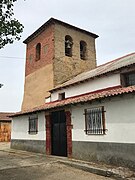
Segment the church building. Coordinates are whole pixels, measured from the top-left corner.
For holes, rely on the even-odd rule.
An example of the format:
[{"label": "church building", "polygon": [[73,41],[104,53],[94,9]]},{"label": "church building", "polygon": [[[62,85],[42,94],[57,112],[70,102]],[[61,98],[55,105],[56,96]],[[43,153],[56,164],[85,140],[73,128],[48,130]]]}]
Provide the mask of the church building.
[{"label": "church building", "polygon": [[26,58],[25,77],[24,94],[21,111],[12,115],[11,148],[43,153],[49,155],[61,156],[95,162],[99,162],[135,168],[135,121],[134,117],[135,109],[135,52],[101,65],[97,67],[96,57],[95,40],[98,35],[53,18],[51,18],[24,41],[27,47]]}]

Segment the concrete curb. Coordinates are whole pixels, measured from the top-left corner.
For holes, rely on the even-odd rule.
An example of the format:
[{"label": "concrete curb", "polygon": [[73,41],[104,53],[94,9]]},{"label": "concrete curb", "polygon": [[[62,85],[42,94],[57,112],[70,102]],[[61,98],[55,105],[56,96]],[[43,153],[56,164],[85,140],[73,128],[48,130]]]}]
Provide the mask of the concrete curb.
[{"label": "concrete curb", "polygon": [[128,176],[127,178],[122,176],[122,175],[115,173],[110,170],[106,170],[101,168],[94,167],[87,164],[77,163],[79,162],[75,162],[63,161],[62,160],[58,161],[59,163],[73,167],[79,169],[95,174],[106,177],[109,177],[114,179],[121,180],[125,179],[125,180],[130,178]]}]

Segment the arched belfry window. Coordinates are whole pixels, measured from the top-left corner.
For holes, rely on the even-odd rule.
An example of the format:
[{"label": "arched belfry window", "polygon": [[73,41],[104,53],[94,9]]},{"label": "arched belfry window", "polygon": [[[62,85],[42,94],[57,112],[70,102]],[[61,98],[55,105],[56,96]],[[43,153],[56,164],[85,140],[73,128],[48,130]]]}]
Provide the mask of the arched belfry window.
[{"label": "arched belfry window", "polygon": [[41,52],[41,44],[39,42],[36,46],[36,60],[40,60]]},{"label": "arched belfry window", "polygon": [[86,60],[87,58],[87,45],[85,41],[80,41],[80,57],[82,60]]},{"label": "arched belfry window", "polygon": [[71,57],[72,57],[72,50],[73,42],[72,38],[68,35],[66,35],[65,38],[65,55]]}]

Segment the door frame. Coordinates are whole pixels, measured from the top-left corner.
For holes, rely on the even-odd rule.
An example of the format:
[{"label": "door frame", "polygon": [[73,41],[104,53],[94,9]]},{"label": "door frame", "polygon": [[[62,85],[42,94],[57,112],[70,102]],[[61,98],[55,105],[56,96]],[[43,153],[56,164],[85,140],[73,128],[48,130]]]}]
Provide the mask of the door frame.
[{"label": "door frame", "polygon": [[[71,114],[69,110],[62,109],[60,109],[65,111],[66,120],[66,124],[67,138],[67,157],[72,157],[72,131],[73,125],[71,123]],[[52,133],[51,135],[52,130],[51,129],[52,125],[51,114],[53,111],[51,112],[45,112],[46,126],[46,153],[47,155],[51,155],[52,153],[52,138],[51,140],[52,136],[51,138]]]},{"label": "door frame", "polygon": [[55,111],[51,113],[51,119],[52,117],[51,122],[52,122],[51,125],[51,140],[52,150],[51,154],[57,156],[62,156],[67,157],[67,137],[66,122],[66,118],[65,111],[63,110],[59,110],[61,111]]}]

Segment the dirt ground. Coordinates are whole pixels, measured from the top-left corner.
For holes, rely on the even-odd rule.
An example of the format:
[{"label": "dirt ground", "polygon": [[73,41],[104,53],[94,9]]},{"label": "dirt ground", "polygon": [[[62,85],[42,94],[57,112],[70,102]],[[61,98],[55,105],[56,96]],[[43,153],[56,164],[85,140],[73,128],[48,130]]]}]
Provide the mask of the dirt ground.
[{"label": "dirt ground", "polygon": [[72,167],[67,166],[63,164],[60,164],[56,158],[50,158],[40,154],[30,153],[31,152],[15,151],[9,150],[9,145],[3,144],[3,147],[1,143],[0,144],[0,180],[108,180],[111,178],[108,178],[89,173],[82,170],[76,169]]},{"label": "dirt ground", "polygon": [[25,167],[14,168],[2,170],[0,172],[0,180],[99,180],[110,179],[108,178],[107,178],[99,176],[86,172],[79,170],[63,165],[55,163],[51,164],[48,164],[40,165]]}]

